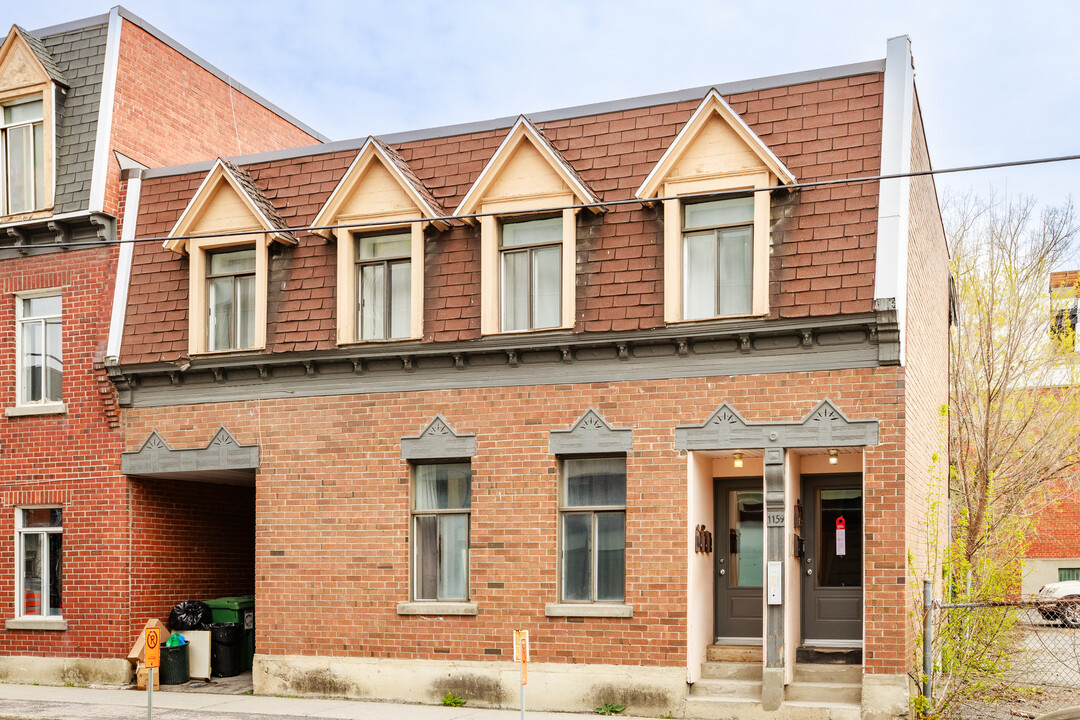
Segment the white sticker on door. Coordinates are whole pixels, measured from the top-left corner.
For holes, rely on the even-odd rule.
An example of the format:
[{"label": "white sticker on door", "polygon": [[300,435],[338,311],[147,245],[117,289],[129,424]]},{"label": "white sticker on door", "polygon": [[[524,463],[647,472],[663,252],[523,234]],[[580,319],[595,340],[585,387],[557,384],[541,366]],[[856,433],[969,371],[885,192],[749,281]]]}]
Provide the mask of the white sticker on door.
[{"label": "white sticker on door", "polygon": [[846,555],[846,534],[845,521],[842,515],[836,519],[836,527],[835,531],[836,541],[836,556],[842,556]]}]

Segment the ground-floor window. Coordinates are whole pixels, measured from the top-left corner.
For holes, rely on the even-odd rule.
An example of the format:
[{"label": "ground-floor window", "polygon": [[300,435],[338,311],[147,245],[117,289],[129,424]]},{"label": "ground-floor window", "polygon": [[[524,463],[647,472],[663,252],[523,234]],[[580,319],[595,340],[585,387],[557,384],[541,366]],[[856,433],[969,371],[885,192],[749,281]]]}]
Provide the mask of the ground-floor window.
[{"label": "ground-floor window", "polygon": [[625,602],[626,456],[594,458],[565,458],[562,462],[562,486],[560,492],[560,585],[562,602]]},{"label": "ground-floor window", "polygon": [[62,509],[54,507],[39,508],[16,508],[16,523],[18,598],[16,603],[19,616],[61,616],[63,607],[62,592]]},{"label": "ground-floor window", "polygon": [[413,467],[412,531],[413,535],[413,596],[415,600],[465,601],[469,596],[469,536],[471,497],[471,468],[468,462],[418,464]]},{"label": "ground-floor window", "polygon": [[1059,576],[1059,582],[1072,581],[1080,581],[1080,568],[1059,568],[1058,572]]}]

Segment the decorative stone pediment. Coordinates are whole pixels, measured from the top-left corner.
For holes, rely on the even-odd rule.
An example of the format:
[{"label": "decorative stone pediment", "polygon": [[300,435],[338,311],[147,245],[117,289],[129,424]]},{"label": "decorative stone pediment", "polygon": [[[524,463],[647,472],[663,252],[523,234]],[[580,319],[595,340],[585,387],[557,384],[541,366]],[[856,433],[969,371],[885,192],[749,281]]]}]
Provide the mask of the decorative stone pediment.
[{"label": "decorative stone pediment", "polygon": [[457,434],[441,415],[434,417],[417,436],[401,437],[401,457],[405,460],[447,460],[473,457],[476,453],[476,434]]},{"label": "decorative stone pediment", "polygon": [[571,455],[613,453],[629,453],[632,449],[632,428],[614,428],[603,419],[595,409],[589,408],[568,430],[553,430],[549,432],[549,453],[557,455]]},{"label": "decorative stone pediment", "polygon": [[124,474],[138,477],[237,484],[253,484],[255,473],[259,465],[259,445],[240,445],[223,425],[204,448],[173,450],[156,430],[151,433],[137,451],[123,452],[121,460],[121,469]]},{"label": "decorative stone pediment", "polygon": [[725,402],[702,424],[678,426],[675,431],[675,447],[679,450],[731,450],[764,448],[858,447],[878,445],[878,420],[849,420],[829,399],[822,401],[799,422],[753,423],[745,421],[729,403]]}]

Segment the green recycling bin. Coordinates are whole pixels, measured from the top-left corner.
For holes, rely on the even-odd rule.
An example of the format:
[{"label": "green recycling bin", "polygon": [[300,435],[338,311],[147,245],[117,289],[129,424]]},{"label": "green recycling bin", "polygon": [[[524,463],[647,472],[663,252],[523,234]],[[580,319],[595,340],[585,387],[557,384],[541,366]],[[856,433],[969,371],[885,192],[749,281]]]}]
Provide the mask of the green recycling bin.
[{"label": "green recycling bin", "polygon": [[243,635],[241,644],[243,648],[241,667],[241,671],[247,671],[252,669],[255,641],[254,606],[255,606],[254,595],[227,597],[204,601],[212,610],[212,618],[214,623],[240,623]]}]

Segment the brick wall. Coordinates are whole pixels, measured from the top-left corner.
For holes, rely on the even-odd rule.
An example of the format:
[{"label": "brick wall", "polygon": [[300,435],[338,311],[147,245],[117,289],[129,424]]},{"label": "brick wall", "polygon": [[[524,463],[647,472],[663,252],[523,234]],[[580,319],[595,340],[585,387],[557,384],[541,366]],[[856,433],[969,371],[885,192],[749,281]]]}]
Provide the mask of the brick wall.
[{"label": "brick wall", "polygon": [[254,593],[255,529],[254,487],[154,480],[132,480],[131,485],[131,529],[133,574],[131,584],[131,622],[128,633],[132,643],[148,618],[155,617],[165,621],[174,605],[182,600],[203,600]]},{"label": "brick wall", "polygon": [[[122,26],[111,141],[111,148],[151,167],[165,166],[291,147],[318,144],[316,139],[204,69],[138,26],[125,20]],[[119,164],[110,154],[105,212],[116,215],[119,203]]]},{"label": "brick wall", "polygon": [[[928,562],[928,541],[935,539],[943,550],[946,540],[947,510],[945,494],[947,480],[945,422],[939,410],[948,404],[948,371],[949,361],[948,332],[949,294],[947,269],[949,258],[933,177],[918,177],[911,180],[908,248],[905,382],[906,400],[905,471],[906,544],[915,557],[919,579],[925,576]],[[914,172],[931,168],[917,98],[914,107],[911,168]],[[927,525],[932,502],[940,502],[936,527]],[[897,554],[897,571],[907,568],[904,554]]]},{"label": "brick wall", "polygon": [[1034,514],[1031,542],[1025,554],[1028,559],[1053,558],[1080,558],[1080,493],[1080,489],[1074,472],[1048,486],[1037,502],[1033,497],[1033,504],[1042,505]]},{"label": "brick wall", "polygon": [[116,247],[51,254],[0,261],[0,408],[15,406],[16,293],[59,287],[63,305],[63,395],[67,414],[10,418],[0,415],[0,556],[0,619],[15,617],[13,525],[16,505],[40,502],[56,503],[64,506],[64,614],[68,621],[67,632],[0,631],[0,653],[113,657],[125,650],[123,629],[126,624],[126,596],[127,528],[125,487],[118,470],[122,441],[120,431],[109,426],[116,410],[112,386],[100,383],[95,364],[103,352],[109,316],[107,297],[111,297]]},{"label": "brick wall", "polygon": [[[866,452],[866,585],[878,607],[868,612],[866,672],[906,672],[908,657],[902,634],[877,631],[905,624],[902,513],[897,509],[903,498],[903,372],[897,368],[831,372],[340,396],[126,410],[128,448],[133,448],[156,427],[173,448],[203,447],[222,424],[243,444],[260,444],[260,466],[256,495],[256,589],[259,600],[257,642],[260,653],[473,660],[510,659],[510,629],[530,628],[535,661],[681,666],[686,660],[686,456],[673,450],[675,425],[702,422],[726,399],[750,421],[799,420],[824,397],[830,397],[850,419],[879,418],[881,444]],[[567,428],[591,405],[614,426],[634,428],[634,448],[627,461],[627,602],[635,607],[631,619],[548,619],[543,604],[556,601],[557,472],[555,458],[548,453],[548,430]],[[409,531],[408,466],[400,458],[400,437],[417,433],[439,412],[460,433],[476,432],[477,452],[472,462],[471,591],[480,608],[477,617],[398,616],[395,603],[409,599]]]},{"label": "brick wall", "polygon": [[[872,310],[877,208],[877,183],[859,183],[807,190],[774,198],[770,294],[772,317],[819,316]],[[729,96],[729,103],[802,182],[875,174],[879,169],[882,79],[877,73]],[[647,329],[663,325],[662,219],[657,210],[630,204],[613,206],[599,218],[583,214],[578,230],[576,332]],[[603,201],[629,200],[699,103],[686,102],[537,124]],[[303,351],[334,348],[335,247],[321,238],[300,232],[300,246],[277,251],[271,269],[266,352]],[[168,279],[164,286],[149,272],[134,273],[122,356],[131,363],[173,360],[187,353],[186,262],[154,242],[136,247],[136,267],[161,269]],[[454,341],[480,338],[479,230],[460,225],[429,240],[425,260],[425,341]],[[506,135],[507,128],[486,132],[424,140],[394,147],[445,208],[455,208]],[[290,226],[308,226],[355,155],[355,151],[249,165],[245,167]],[[163,236],[170,230],[205,175],[199,174],[150,179],[145,181],[137,234],[143,237]],[[162,338],[161,325],[180,335]]]}]

